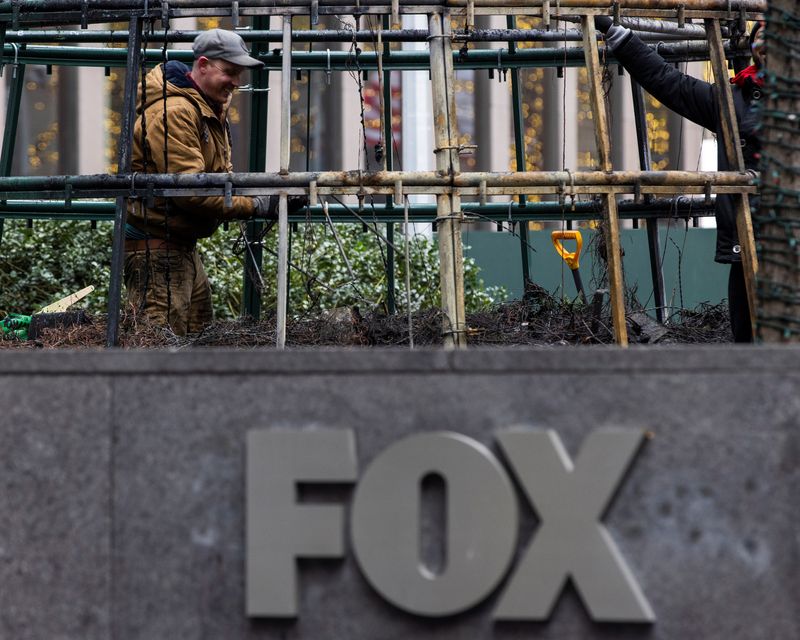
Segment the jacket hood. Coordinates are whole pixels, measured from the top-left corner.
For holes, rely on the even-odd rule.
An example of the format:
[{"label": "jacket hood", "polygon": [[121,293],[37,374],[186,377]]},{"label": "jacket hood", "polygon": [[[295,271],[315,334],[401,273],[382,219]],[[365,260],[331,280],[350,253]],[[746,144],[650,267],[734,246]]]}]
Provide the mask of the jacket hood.
[{"label": "jacket hood", "polygon": [[195,87],[186,74],[190,72],[190,68],[180,61],[172,60],[165,64],[160,64],[153,68],[145,77],[145,100],[142,104],[142,88],[139,84],[139,106],[137,112],[139,113],[157,103],[162,102],[164,91],[164,69],[166,69],[166,91],[167,97],[181,96],[196,104],[204,116],[215,117],[214,111],[201,94]]}]

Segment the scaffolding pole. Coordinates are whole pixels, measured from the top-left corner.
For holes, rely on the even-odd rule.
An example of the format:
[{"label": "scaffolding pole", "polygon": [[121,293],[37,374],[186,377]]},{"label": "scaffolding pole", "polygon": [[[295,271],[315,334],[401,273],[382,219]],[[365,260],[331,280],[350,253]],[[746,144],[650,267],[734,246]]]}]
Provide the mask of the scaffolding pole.
[{"label": "scaffolding pole", "polygon": [[[6,115],[4,126],[2,149],[0,153],[0,176],[5,177],[10,176],[11,172],[20,108],[22,92],[24,86],[25,64],[19,65],[15,64],[13,67],[12,76],[9,88]],[[4,222],[0,218],[0,243],[2,240]]]},{"label": "scaffolding pole", "polygon": [[[614,194],[606,194],[602,196],[604,203],[604,219],[603,231],[605,242],[612,317],[615,339],[618,345],[627,347],[628,341],[625,314],[624,285],[616,198]],[[582,17],[582,27],[585,35],[584,42],[592,108],[594,116],[595,130],[600,168],[605,172],[612,172],[611,149],[606,108],[602,85],[602,75],[596,41],[590,34],[595,34],[594,17],[590,15]]]},{"label": "scaffolding pole", "polygon": [[[253,90],[250,103],[251,117],[251,131],[249,147],[249,171],[254,172],[262,172],[266,170],[268,104],[269,74],[268,69],[252,69],[251,78]],[[245,252],[245,266],[243,277],[242,313],[256,320],[260,319],[261,303],[261,292],[252,274],[261,272],[263,259],[263,249],[260,243],[255,241],[261,236],[264,224],[258,220],[247,221],[245,233],[250,250]],[[266,45],[260,41],[255,43],[251,55],[256,57],[266,52]],[[264,27],[269,18],[258,17],[256,21],[255,27]]]},{"label": "scaffolding pole", "polygon": [[[527,202],[523,205],[512,203],[510,209],[507,203],[468,204],[463,207],[465,223],[485,220],[506,221],[510,218],[515,224],[530,221],[575,220],[596,220],[600,215],[601,207],[598,200],[577,201],[565,212],[562,205],[556,202]],[[44,200],[10,200],[0,202],[0,219],[24,219],[66,221],[92,221],[113,222],[116,208],[114,202],[73,200],[68,202]],[[682,195],[673,198],[643,201],[625,200],[618,203],[620,219],[658,219],[665,216],[675,219],[694,217],[710,217],[714,215],[714,197],[706,200],[704,195],[694,198]],[[436,204],[416,203],[409,206],[409,217],[412,222],[435,222]],[[346,206],[332,203],[329,207],[329,216],[338,223],[354,223],[363,224],[363,218],[356,217]],[[402,223],[404,219],[404,211],[396,206],[391,209],[376,203],[374,210],[377,219],[383,222]],[[321,206],[312,206],[302,213],[290,214],[289,222],[327,222]]]},{"label": "scaffolding pole", "polygon": [[[453,181],[460,173],[459,144],[455,105],[455,86],[451,50],[450,17],[447,13],[443,15],[433,14],[429,15],[430,47],[430,57],[436,166],[439,175]],[[445,348],[462,348],[466,346],[463,276],[463,258],[461,236],[461,217],[460,196],[457,191],[437,195],[437,217],[441,300],[443,316],[443,336]]]},{"label": "scaffolding pole", "polygon": [[[156,11],[160,12],[164,20],[183,17],[231,17],[235,22],[244,17],[280,15],[340,15],[433,14],[454,16],[485,15],[526,15],[542,17],[547,13],[554,19],[572,16],[607,14],[611,11],[608,0],[562,0],[553,8],[548,0],[450,0],[446,3],[409,0],[402,2],[389,0],[273,0],[267,6],[260,0],[155,0],[6,0],[0,3],[0,21],[10,22],[14,31],[22,25],[41,26],[52,24],[80,24],[84,28],[91,24],[127,21],[133,16],[143,16]],[[618,0],[614,5],[616,13],[633,17],[654,16],[682,20],[689,18],[736,19],[735,10],[746,19],[753,19],[753,14],[762,14],[767,8],[766,0]]]},{"label": "scaffolding pole", "polygon": [[[132,53],[129,57],[124,88],[124,102],[122,123],[119,142],[118,170],[128,174],[131,170],[133,128],[136,116],[137,84],[142,36],[142,21],[135,16],[130,19],[130,35],[127,49]],[[112,246],[111,276],[109,290],[106,343],[109,348],[118,344],[118,336],[124,257],[125,224],[127,205],[127,199],[123,194],[116,198],[116,208]]]},{"label": "scaffolding pole", "polygon": [[[465,58],[457,51],[449,52],[457,69],[483,69],[541,67],[577,67],[585,65],[585,56],[582,46],[566,48],[517,48],[513,54],[487,49],[472,49]],[[4,45],[2,61],[7,64],[14,60],[16,53],[20,63],[47,65],[108,67],[125,67],[127,63],[127,48],[30,45],[15,51],[13,43]],[[293,52],[293,70],[348,71],[353,65],[353,53],[346,51],[319,51],[305,52]],[[704,41],[661,43],[648,45],[668,62],[706,61],[709,57],[708,43]],[[428,70],[430,65],[428,51],[396,51],[382,62],[385,70]],[[362,71],[377,70],[380,53],[365,51],[358,54],[358,63]],[[255,55],[270,70],[280,71],[283,64],[280,56],[274,52]],[[747,45],[726,43],[725,50],[728,57],[749,57]],[[147,66],[155,66],[163,61],[163,52],[160,48],[145,51]],[[170,58],[192,65],[193,52],[185,50],[170,50]],[[617,61],[611,52],[605,52],[605,59],[611,65]]]},{"label": "scaffolding pole", "polygon": [[[711,55],[711,64],[719,94],[719,109],[722,126],[723,142],[726,156],[731,167],[741,172],[745,172],[745,166],[727,65],[724,54],[719,22],[715,20],[706,20],[706,30],[709,34]],[[755,337],[756,323],[756,275],[758,267],[749,201],[747,194],[739,193],[734,198],[736,210],[736,224],[742,262],[753,337]]]},{"label": "scaffolding pole", "polygon": [[392,194],[397,180],[402,181],[404,194],[443,194],[456,193],[462,196],[494,195],[553,194],[568,196],[583,194],[657,194],[756,193],[759,177],[756,173],[732,171],[565,171],[488,172],[466,172],[452,175],[435,171],[395,171],[389,172],[335,171],[276,173],[272,172],[254,173],[246,172],[179,174],[153,174],[135,173],[58,176],[20,176],[0,177],[0,199],[64,199],[68,192],[73,199],[105,197],[174,197],[194,195],[223,195],[226,188],[231,188],[234,195],[280,194],[283,190],[289,195],[308,195],[310,182],[315,182],[317,195]]},{"label": "scaffolding pole", "polygon": [[[350,43],[354,42],[371,44],[379,37],[384,43],[401,42],[427,42],[428,31],[419,29],[404,29],[390,30],[385,28],[378,30],[361,29],[354,31],[329,29],[313,30],[292,30],[292,40],[296,43],[318,43],[327,42]],[[93,43],[127,43],[129,31],[120,29],[113,30],[105,29],[82,30],[38,29],[34,30],[9,32],[6,36],[6,42],[31,44],[38,43],[84,44]],[[582,42],[583,36],[579,29],[550,30],[538,29],[518,29],[511,27],[507,29],[480,29],[453,33],[453,41],[466,43],[503,41],[510,42]],[[704,28],[698,24],[690,24],[680,27],[676,23],[657,20],[637,19],[621,19],[621,24],[630,28],[643,40],[708,40]],[[203,31],[197,30],[174,30],[150,34],[147,39],[152,43],[163,43],[165,38],[170,43],[191,43]],[[267,30],[257,26],[251,30],[238,32],[245,42],[266,44],[282,42],[283,30]],[[727,28],[722,33],[727,36]],[[598,41],[603,37],[597,34]],[[262,17],[257,20],[268,20]]]},{"label": "scaffolding pole", "polygon": [[[515,154],[516,171],[526,171],[526,154],[524,134],[524,121],[522,115],[522,104],[519,67],[512,67],[511,72],[512,106]],[[530,278],[529,255],[529,231],[527,221],[519,223],[519,239],[521,259],[522,279],[522,291],[526,292]],[[515,26],[516,20],[515,16],[507,16],[507,25],[511,31]],[[509,41],[509,53],[513,55],[516,51],[514,43]],[[526,197],[522,194],[519,198],[519,204],[523,207],[526,203]]]},{"label": "scaffolding pole", "polygon": [[[666,298],[661,257],[658,223],[658,219],[646,219],[646,226],[647,239],[655,306],[656,319],[662,323],[668,315],[666,311]],[[631,75],[630,79],[634,113],[640,169],[644,171],[651,171],[651,159],[646,120],[646,111],[643,90],[637,81]]]},{"label": "scaffolding pole", "polygon": [[[278,245],[276,345],[279,350],[285,348],[288,301],[288,196],[285,190],[279,193]],[[283,32],[281,90],[281,110],[280,175],[289,175],[290,162],[291,128],[291,89],[292,47],[291,30],[292,18],[289,14],[283,17]]]},{"label": "scaffolding pole", "polygon": [[[382,55],[379,59],[380,63],[378,70],[381,95],[381,115],[382,135],[381,144],[383,145],[384,163],[383,169],[389,171],[394,170],[393,152],[394,152],[392,123],[393,119],[391,84],[391,70],[384,71],[383,64],[391,59],[391,50],[390,43],[382,40],[382,33],[392,33],[388,29],[390,17],[385,15],[382,19],[383,31],[378,33],[378,52]],[[387,296],[386,305],[388,313],[393,315],[396,311],[395,250],[395,228],[393,222],[386,222],[386,235],[387,239],[386,256]],[[386,196],[385,210],[393,210],[395,206],[393,196]]]}]

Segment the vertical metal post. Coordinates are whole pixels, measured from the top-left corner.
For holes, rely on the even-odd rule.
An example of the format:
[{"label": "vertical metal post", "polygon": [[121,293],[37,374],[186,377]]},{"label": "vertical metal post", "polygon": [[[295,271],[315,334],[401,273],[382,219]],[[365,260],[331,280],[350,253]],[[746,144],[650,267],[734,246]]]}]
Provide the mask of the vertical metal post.
[{"label": "vertical metal post", "polygon": [[[290,308],[291,290],[291,276],[292,252],[294,232],[298,230],[298,223],[292,223],[287,221],[288,226],[287,249],[287,254],[286,295],[286,308],[287,316]],[[287,219],[288,217],[288,199],[287,201]]]},{"label": "vertical metal post", "polygon": [[[394,246],[395,240],[395,226],[393,222],[386,222],[387,253],[387,262],[386,266],[387,286],[387,312],[392,315],[396,313],[396,309],[395,254]],[[392,196],[387,196],[386,211],[394,208],[393,204],[388,201]]]},{"label": "vertical metal post", "polygon": [[[454,177],[461,172],[458,151],[458,136],[455,105],[455,89],[449,11],[444,11],[442,15],[429,14],[430,59],[436,165],[438,173]],[[461,239],[461,215],[460,196],[455,193],[437,195],[437,218],[440,267],[440,281],[443,317],[444,348],[461,348],[466,347],[463,269],[463,251]]]},{"label": "vertical metal post", "polygon": [[[22,91],[24,85],[25,65],[20,64],[15,69],[10,83],[2,146],[0,153],[0,176],[10,176],[13,160],[13,156],[16,139]],[[0,240],[1,242],[4,225],[4,219],[0,218]],[[5,72],[10,73],[7,67]]]},{"label": "vertical metal post", "polygon": [[[666,299],[660,249],[660,244],[657,218],[648,218],[646,222],[646,229],[656,315],[657,320],[663,323],[665,319]],[[651,159],[646,122],[646,113],[643,90],[636,80],[631,76],[630,80],[635,122],[640,169],[644,171],[651,171]]]},{"label": "vertical metal post", "polygon": [[[728,162],[732,170],[744,171],[745,167],[735,111],[719,21],[706,18],[705,25],[709,43],[710,60],[716,84],[719,90],[719,107],[723,142]],[[756,322],[756,274],[758,270],[758,264],[748,194],[733,194],[736,210],[736,222],[752,329],[755,336]]]},{"label": "vertical metal post", "polygon": [[79,102],[74,94],[78,79],[78,68],[71,66],[60,66],[57,70],[58,74],[57,81],[57,105],[59,122],[58,131],[58,170],[62,175],[79,174],[79,159],[77,138],[80,133],[78,126]]},{"label": "vertical metal post", "polygon": [[[383,120],[383,137],[385,170],[393,171],[392,103],[391,84],[391,71],[384,70],[382,63],[379,69],[379,78],[382,83],[383,98],[382,111],[384,115]],[[393,315],[396,311],[394,231],[394,223],[388,221],[386,225],[387,245],[387,262],[386,266],[387,286],[387,312]],[[382,60],[388,61],[390,57],[390,43],[383,42]],[[394,199],[390,194],[386,199],[386,210],[394,210]],[[385,14],[382,18],[383,29],[390,29],[389,16]]]},{"label": "vertical metal post", "polygon": [[[581,19],[585,55],[591,102],[594,116],[596,140],[601,170],[607,172],[612,170],[610,139],[604,94],[601,81],[602,71],[600,67],[594,19],[593,15],[583,15]],[[624,302],[624,288],[620,249],[618,213],[615,194],[603,194],[604,210],[606,217],[605,232],[607,263],[613,325],[616,343],[622,346],[627,346],[628,342]]]},{"label": "vertical metal post", "polygon": [[[280,349],[285,348],[288,292],[288,202],[286,193],[281,193],[279,202],[278,223],[278,253],[276,347]],[[280,173],[284,175],[289,174],[290,156],[291,108],[291,79],[292,45],[291,31],[292,21],[291,15],[284,15],[283,20],[281,92],[281,110]]]},{"label": "vertical metal post", "polygon": [[289,173],[290,159],[291,109],[291,90],[292,36],[291,31],[292,15],[283,15],[283,22],[281,92],[280,155],[280,173],[285,175]]},{"label": "vertical metal post", "polygon": [[[251,95],[251,133],[249,149],[249,172],[264,172],[266,167],[268,106],[268,92],[264,90],[255,90]],[[243,281],[242,313],[256,319],[260,319],[261,303],[261,293],[252,275],[254,271],[262,269],[263,251],[261,244],[251,244],[251,251],[245,252],[245,265]],[[265,69],[252,70],[251,82],[254,89],[267,89],[269,85],[269,71]],[[263,229],[263,223],[259,221],[249,221],[246,226],[246,240],[252,242],[259,237]],[[269,28],[269,17],[254,18],[254,29],[261,30]],[[269,49],[266,43],[254,43],[251,54],[255,57]]]},{"label": "vertical metal post", "polygon": [[[512,104],[516,165],[517,171],[526,171],[526,154],[524,138],[524,122],[522,116],[522,108],[519,72],[519,67],[511,67]],[[529,243],[528,220],[519,220],[519,233],[521,257],[523,284],[523,294],[530,280],[529,255]],[[509,29],[516,29],[516,16],[507,16],[507,25]],[[519,206],[526,206],[526,195],[519,195]],[[510,54],[515,53],[515,44],[512,40],[508,44]]]},{"label": "vertical metal post", "polygon": [[281,349],[285,348],[286,334],[288,290],[288,202],[286,193],[281,193],[279,201],[278,222],[279,241],[278,250],[277,293],[276,348]]},{"label": "vertical metal post", "polygon": [[[118,173],[131,173],[131,163],[133,128],[136,116],[137,83],[140,64],[142,33],[142,22],[140,16],[132,15],[129,22],[128,54],[124,92],[123,115],[119,142]],[[117,346],[118,334],[122,276],[124,262],[124,243],[127,202],[126,197],[117,197],[112,246],[111,275],[109,293],[106,343],[108,347]]]}]

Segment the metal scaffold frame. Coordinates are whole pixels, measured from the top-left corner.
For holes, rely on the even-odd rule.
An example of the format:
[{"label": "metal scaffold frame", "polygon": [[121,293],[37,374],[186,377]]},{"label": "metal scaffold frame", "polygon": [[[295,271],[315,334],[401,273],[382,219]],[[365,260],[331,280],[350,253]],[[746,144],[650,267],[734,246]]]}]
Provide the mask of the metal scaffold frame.
[{"label": "metal scaffold frame", "polygon": [[[102,218],[110,216],[109,204],[79,202],[83,198],[116,198],[108,331],[109,347],[117,342],[126,199],[195,194],[232,195],[279,194],[277,347],[285,345],[287,303],[289,195],[304,194],[310,198],[311,221],[321,219],[319,197],[387,195],[387,203],[375,209],[391,234],[394,221],[420,216],[437,221],[445,347],[466,346],[460,227],[470,220],[461,198],[478,197],[480,209],[497,218],[519,221],[563,217],[563,199],[584,193],[599,196],[598,202],[580,204],[570,216],[602,219],[607,251],[612,317],[617,344],[627,345],[619,233],[619,213],[646,219],[657,310],[664,307],[663,279],[658,254],[657,213],[667,195],[672,215],[689,193],[699,196],[708,212],[712,194],[736,194],[751,313],[755,310],[754,280],[757,267],[747,195],[755,191],[757,177],[744,172],[727,76],[727,58],[736,55],[746,43],[732,36],[742,32],[745,21],[759,16],[766,8],[765,0],[627,0],[559,0],[555,7],[547,0],[453,0],[429,3],[387,0],[274,0],[267,8],[257,0],[234,0],[221,4],[216,0],[17,0],[0,3],[0,62],[13,68],[0,168],[0,234],[4,217]],[[265,92],[254,91],[251,103],[258,143],[251,146],[248,172],[224,174],[130,174],[130,146],[136,99],[136,77],[144,63],[161,63],[160,52],[141,50],[143,25],[159,18],[166,27],[158,42],[189,41],[197,32],[169,31],[169,18],[226,16],[238,27],[242,18],[253,18],[253,31],[240,31],[267,68],[254,74],[253,87],[267,89],[269,69],[281,69],[280,172],[265,173],[267,104]],[[293,70],[346,70],[352,54],[292,51],[292,42],[359,40],[382,43],[374,52],[358,52],[358,70],[378,69],[383,104],[390,102],[388,75],[395,69],[430,69],[432,84],[436,171],[394,171],[390,152],[381,171],[289,172],[290,81]],[[738,170],[726,172],[651,171],[640,89],[633,83],[641,172],[613,170],[594,19],[597,14],[609,15],[635,29],[659,33],[658,52],[667,59],[710,59],[722,97],[723,141]],[[118,174],[35,177],[10,176],[11,158],[25,64],[127,66]],[[520,67],[586,65],[601,171],[525,171],[519,80]],[[454,95],[455,67],[511,69],[517,173],[461,172]],[[309,16],[312,26],[326,14],[378,15],[384,18],[381,31],[292,30],[292,16]],[[121,22],[128,22],[127,49],[33,45],[42,42],[81,43],[121,41],[123,31],[32,30],[53,24]],[[581,28],[559,31],[557,39],[578,41],[583,46],[553,49],[520,49],[515,42],[556,40],[549,28],[554,20],[578,22]],[[507,41],[508,51],[470,50],[468,57],[453,48],[454,41]],[[393,29],[402,14],[428,14],[428,31]],[[475,15],[507,15],[507,28],[480,32],[474,29]],[[389,52],[389,41],[427,39],[430,52]],[[244,308],[257,316],[261,298],[257,288],[245,277]],[[545,30],[516,30],[515,15],[542,17]],[[408,195],[434,194],[437,206],[408,206]],[[520,225],[524,279],[528,279],[526,224]],[[562,203],[527,203],[526,195],[554,194]],[[516,196],[520,201],[513,206],[489,204],[488,196]],[[264,30],[271,15],[283,16],[281,32]],[[728,33],[733,44],[724,42],[720,19],[739,26]],[[258,238],[263,222],[248,222],[247,238]],[[247,255],[248,267],[260,265],[260,246]],[[464,18],[464,34],[451,31],[452,17]],[[383,136],[388,139],[392,121],[382,110]],[[349,206],[339,205],[342,219],[359,218]],[[616,195],[633,194],[633,201],[618,205]],[[191,52],[175,51],[174,59],[191,58]],[[269,44],[280,39],[283,49],[270,51]],[[702,18],[705,28],[690,22]]]}]

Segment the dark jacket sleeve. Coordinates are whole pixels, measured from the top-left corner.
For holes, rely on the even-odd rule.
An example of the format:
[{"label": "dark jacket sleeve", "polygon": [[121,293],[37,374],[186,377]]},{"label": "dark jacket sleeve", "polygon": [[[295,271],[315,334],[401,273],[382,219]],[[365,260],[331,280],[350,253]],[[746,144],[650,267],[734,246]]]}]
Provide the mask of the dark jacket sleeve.
[{"label": "dark jacket sleeve", "polygon": [[717,109],[717,91],[713,85],[681,72],[668,63],[639,39],[634,33],[627,40],[613,50],[613,54],[619,62],[644,89],[671,110],[707,129],[715,131],[719,117]]}]

